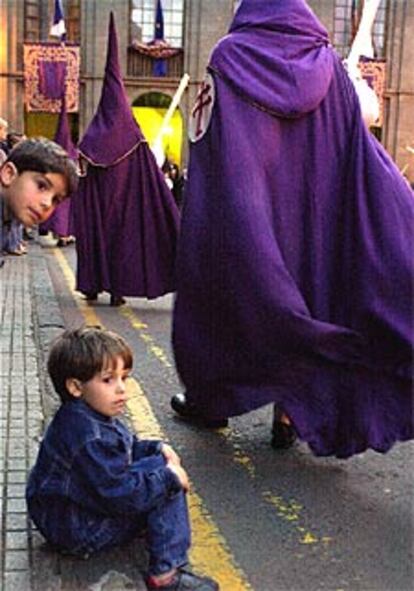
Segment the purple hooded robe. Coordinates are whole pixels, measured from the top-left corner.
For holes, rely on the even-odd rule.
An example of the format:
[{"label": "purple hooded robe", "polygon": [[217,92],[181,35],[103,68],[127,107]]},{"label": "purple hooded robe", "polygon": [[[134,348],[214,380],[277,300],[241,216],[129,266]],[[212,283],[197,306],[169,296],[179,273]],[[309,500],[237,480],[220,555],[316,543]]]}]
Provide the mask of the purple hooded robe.
[{"label": "purple hooded robe", "polygon": [[[72,235],[71,220],[71,208],[72,196],[63,201],[55,210],[48,220],[39,226],[40,233],[53,232],[56,236],[66,237]],[[77,150],[72,141],[66,109],[66,104],[64,96],[63,98],[58,121],[57,130],[54,139],[54,141],[64,148],[70,157],[75,161],[77,160]]]},{"label": "purple hooded robe", "polygon": [[77,289],[85,293],[98,293],[104,290],[119,296],[143,296],[153,299],[175,289],[174,266],[179,214],[172,195],[148,145],[131,111],[123,85],[118,58],[118,44],[113,14],[111,13],[106,67],[101,98],[98,108],[79,146],[80,156],[88,162],[86,176],[81,179],[76,198],[73,203],[75,232],[78,258],[77,277]]},{"label": "purple hooded robe", "polygon": [[215,99],[207,131],[191,147],[177,264],[177,296],[174,313],[173,342],[177,367],[189,400],[204,415],[215,419],[244,413],[270,402],[277,402],[290,417],[299,435],[317,455],[334,455],[344,458],[371,448],[384,453],[397,441],[413,438],[412,377],[412,339],[414,195],[386,152],[365,127],[355,91],[321,24],[302,0],[242,0],[229,32],[214,49],[207,69],[214,81]]}]

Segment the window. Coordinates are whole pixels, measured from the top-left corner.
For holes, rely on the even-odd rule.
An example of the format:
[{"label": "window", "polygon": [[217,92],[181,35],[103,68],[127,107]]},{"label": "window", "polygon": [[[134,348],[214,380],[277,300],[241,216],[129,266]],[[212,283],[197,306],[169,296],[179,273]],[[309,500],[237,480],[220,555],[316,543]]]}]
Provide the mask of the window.
[{"label": "window", "polygon": [[[342,57],[346,57],[349,52],[357,27],[362,11],[364,0],[336,0],[335,6],[334,23],[334,44],[338,52]],[[387,0],[382,0],[378,9],[373,29],[373,41],[375,57],[384,57],[385,53],[385,32],[386,10]]]},{"label": "window", "polygon": [[25,41],[30,42],[35,42],[39,41],[40,37],[40,9],[39,0],[26,0],[24,7],[24,37]]},{"label": "window", "polygon": [[[131,0],[131,40],[135,40],[145,43],[154,40],[154,34],[157,0]],[[172,47],[182,47],[183,37],[183,24],[184,0],[161,0],[163,13],[164,27],[164,38]]]},{"label": "window", "polygon": [[65,18],[67,33],[67,41],[75,43],[80,43],[80,0],[70,0],[66,2],[65,11]]},{"label": "window", "polygon": [[[25,0],[24,5],[24,38],[27,42],[50,41],[56,41],[56,39],[51,38],[49,34],[53,16],[54,4],[52,0],[45,3],[40,0]],[[66,41],[73,42],[79,43],[80,37],[80,0],[62,0],[64,17],[67,32]]]}]

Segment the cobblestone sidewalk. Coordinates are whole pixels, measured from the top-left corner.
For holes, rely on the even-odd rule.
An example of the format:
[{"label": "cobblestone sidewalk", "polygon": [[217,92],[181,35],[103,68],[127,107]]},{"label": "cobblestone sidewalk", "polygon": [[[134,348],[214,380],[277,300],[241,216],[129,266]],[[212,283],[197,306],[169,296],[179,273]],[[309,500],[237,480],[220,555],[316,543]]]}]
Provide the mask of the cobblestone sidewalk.
[{"label": "cobblestone sidewalk", "polygon": [[39,378],[39,369],[33,325],[33,302],[30,291],[28,257],[7,257],[6,264],[1,270],[1,343],[0,387],[2,487],[2,543],[3,585],[4,591],[27,590],[31,589],[31,578],[30,574],[32,538],[33,533],[27,515],[24,495],[27,472],[36,454],[39,437],[42,431],[43,419]]}]

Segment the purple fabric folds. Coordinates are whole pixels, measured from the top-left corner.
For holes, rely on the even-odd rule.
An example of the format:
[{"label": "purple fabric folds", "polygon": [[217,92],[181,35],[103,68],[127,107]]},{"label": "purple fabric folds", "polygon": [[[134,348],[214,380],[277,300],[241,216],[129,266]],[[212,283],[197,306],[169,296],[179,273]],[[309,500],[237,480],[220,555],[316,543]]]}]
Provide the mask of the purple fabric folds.
[{"label": "purple fabric folds", "polygon": [[[47,221],[41,224],[39,228],[41,232],[53,232],[56,236],[65,237],[72,234],[71,211],[71,205],[73,194],[58,206]],[[77,150],[71,139],[71,135],[66,108],[66,102],[63,94],[61,110],[59,116],[57,129],[53,140],[60,145],[66,150],[68,154],[73,160],[77,160]],[[62,92],[60,96],[62,97]]]},{"label": "purple fabric folds", "polygon": [[114,20],[111,13],[109,32],[107,60],[102,94],[98,108],[79,146],[80,156],[88,162],[86,177],[81,179],[76,198],[73,202],[74,220],[78,259],[77,276],[77,289],[85,293],[97,293],[108,290],[113,295],[156,297],[175,290],[174,266],[179,214],[172,195],[148,145],[132,114],[123,85],[118,58],[118,46]]},{"label": "purple fabric folds", "polygon": [[333,56],[326,31],[305,4],[296,0],[284,0],[275,9],[274,2],[259,0],[255,2],[242,2],[236,14],[228,35],[220,41],[213,52],[209,66],[218,72],[233,90],[246,100],[277,115],[288,118],[301,116],[315,109],[325,96],[331,80],[333,65]]},{"label": "purple fabric folds", "polygon": [[413,332],[413,259],[414,195],[388,155],[364,126],[354,88],[334,51],[330,48],[324,30],[302,0],[243,0],[228,34],[214,49],[208,68],[215,82],[215,102],[208,130],[199,142],[192,143],[177,261],[177,296],[174,313],[173,342],[178,372],[185,385],[188,399],[206,416],[225,417],[244,413],[274,401],[290,415],[299,435],[317,455],[333,455],[344,458],[371,448],[384,453],[396,442],[413,438],[412,374]]}]

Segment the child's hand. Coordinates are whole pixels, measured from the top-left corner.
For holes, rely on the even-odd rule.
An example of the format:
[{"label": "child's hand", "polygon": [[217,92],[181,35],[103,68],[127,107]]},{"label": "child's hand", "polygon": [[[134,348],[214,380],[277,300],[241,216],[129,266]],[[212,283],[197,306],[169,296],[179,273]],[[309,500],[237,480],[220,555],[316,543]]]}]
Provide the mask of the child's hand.
[{"label": "child's hand", "polygon": [[186,492],[188,491],[190,486],[188,476],[184,469],[179,464],[168,462],[167,467],[177,476],[179,480],[181,485]]},{"label": "child's hand", "polygon": [[161,452],[165,459],[167,463],[171,463],[180,466],[181,462],[180,458],[173,448],[170,445],[163,443],[161,450]]}]

